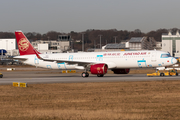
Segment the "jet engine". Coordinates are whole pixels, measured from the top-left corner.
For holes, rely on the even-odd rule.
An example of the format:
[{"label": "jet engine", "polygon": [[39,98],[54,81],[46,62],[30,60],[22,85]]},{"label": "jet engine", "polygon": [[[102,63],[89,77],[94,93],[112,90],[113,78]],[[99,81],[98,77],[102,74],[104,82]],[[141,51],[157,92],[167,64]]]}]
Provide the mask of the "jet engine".
[{"label": "jet engine", "polygon": [[90,70],[91,74],[102,75],[106,74],[107,72],[108,66],[105,64],[95,64],[90,66]]},{"label": "jet engine", "polygon": [[115,73],[113,74],[128,74],[130,72],[130,68],[125,68],[127,69],[113,69],[111,70]]}]

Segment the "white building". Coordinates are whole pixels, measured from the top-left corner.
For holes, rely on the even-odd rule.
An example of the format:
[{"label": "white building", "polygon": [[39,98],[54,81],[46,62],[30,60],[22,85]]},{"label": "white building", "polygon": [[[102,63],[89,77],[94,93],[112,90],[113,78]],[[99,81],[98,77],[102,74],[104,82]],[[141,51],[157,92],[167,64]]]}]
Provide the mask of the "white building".
[{"label": "white building", "polygon": [[178,30],[176,33],[171,33],[169,30],[169,33],[163,33],[162,36],[162,51],[166,51],[170,53],[172,56],[176,57],[180,57],[180,35]]},{"label": "white building", "polygon": [[41,51],[42,50],[44,51],[47,50],[45,51],[50,50],[52,51],[53,49],[55,53],[56,50],[56,52],[60,52],[65,51],[71,48],[70,41],[71,41],[71,37],[68,35],[59,35],[57,40],[40,40],[31,42],[34,48]]},{"label": "white building", "polygon": [[14,39],[0,39],[0,49],[11,50],[17,49],[16,48],[16,40]]},{"label": "white building", "polygon": [[48,44],[38,44],[38,50],[48,50],[49,46]]},{"label": "white building", "polygon": [[15,55],[13,54],[17,55],[18,53],[17,49],[16,51],[17,48],[16,39],[0,39],[0,49],[5,49],[7,51],[6,55]]}]

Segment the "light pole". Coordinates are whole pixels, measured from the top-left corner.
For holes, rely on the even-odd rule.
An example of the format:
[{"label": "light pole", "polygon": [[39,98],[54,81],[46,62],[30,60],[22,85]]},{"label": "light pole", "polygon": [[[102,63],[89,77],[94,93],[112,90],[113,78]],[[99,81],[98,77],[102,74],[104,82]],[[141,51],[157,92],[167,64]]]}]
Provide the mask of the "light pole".
[{"label": "light pole", "polygon": [[94,49],[96,49],[96,41],[94,39]]},{"label": "light pole", "polygon": [[115,44],[116,44],[116,40],[117,36],[114,36],[115,40]]},{"label": "light pole", "polygon": [[82,33],[82,51],[84,51],[84,34],[86,33]]},{"label": "light pole", "polygon": [[101,48],[101,36],[103,35],[99,35],[100,37],[100,50]]}]

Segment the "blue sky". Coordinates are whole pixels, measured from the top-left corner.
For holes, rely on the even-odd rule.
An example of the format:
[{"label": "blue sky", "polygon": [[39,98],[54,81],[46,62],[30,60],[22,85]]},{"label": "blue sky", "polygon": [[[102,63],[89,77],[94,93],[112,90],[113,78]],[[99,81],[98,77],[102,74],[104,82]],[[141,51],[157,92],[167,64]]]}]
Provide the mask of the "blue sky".
[{"label": "blue sky", "polygon": [[110,29],[125,30],[132,31],[139,28],[143,32],[148,32],[152,30],[156,30],[162,28],[168,29],[173,28],[180,28],[179,22],[180,18],[179,14],[180,8],[180,0],[0,0],[0,14],[1,18],[0,23],[0,31],[6,31],[13,32],[16,30],[21,30],[24,32],[34,32],[45,33],[52,30],[60,32],[65,32],[67,33],[71,31],[80,32],[84,31],[88,29]]}]

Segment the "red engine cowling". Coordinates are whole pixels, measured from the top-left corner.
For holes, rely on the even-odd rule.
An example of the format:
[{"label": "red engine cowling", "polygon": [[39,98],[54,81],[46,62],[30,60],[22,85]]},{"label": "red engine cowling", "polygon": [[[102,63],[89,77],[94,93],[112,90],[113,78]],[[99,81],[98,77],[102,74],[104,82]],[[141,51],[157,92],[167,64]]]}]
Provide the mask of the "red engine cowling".
[{"label": "red engine cowling", "polygon": [[125,69],[113,69],[111,70],[115,73],[113,74],[127,74],[131,71],[130,70],[129,68]]},{"label": "red engine cowling", "polygon": [[98,74],[96,75],[100,74],[98,75],[103,75],[107,73],[108,66],[105,64],[94,64],[96,65],[91,65],[90,68],[91,74]]}]

